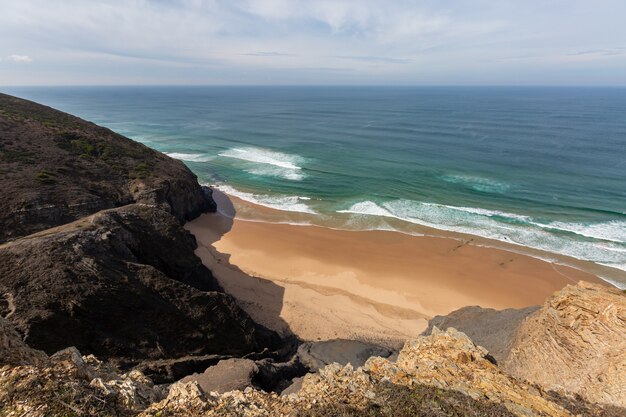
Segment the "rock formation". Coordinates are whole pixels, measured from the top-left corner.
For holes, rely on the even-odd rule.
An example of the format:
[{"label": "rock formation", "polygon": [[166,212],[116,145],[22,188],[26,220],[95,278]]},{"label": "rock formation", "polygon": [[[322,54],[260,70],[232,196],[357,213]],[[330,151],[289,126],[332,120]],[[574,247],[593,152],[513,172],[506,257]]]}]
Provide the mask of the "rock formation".
[{"label": "rock formation", "polygon": [[192,218],[215,207],[213,201],[207,199],[194,174],[182,163],[102,127],[48,107],[0,93],[0,188],[4,197],[0,200],[0,242],[70,222],[104,209],[117,207],[135,202],[161,206],[181,221]]},{"label": "rock formation", "polygon": [[[570,416],[575,415],[564,407],[570,403],[559,404],[560,398],[552,396],[537,386],[512,378],[492,363],[485,349],[475,345],[467,336],[453,329],[442,332],[435,328],[430,336],[422,336],[406,343],[395,363],[380,357],[370,358],[363,367],[355,369],[350,365],[342,366],[338,364],[328,365],[317,373],[305,376],[299,392],[283,396],[261,392],[251,388],[241,391],[233,391],[222,394],[214,393],[205,394],[195,382],[178,383],[171,386],[167,398],[153,405],[140,415],[147,417],[160,415],[177,416],[191,415],[214,416],[324,416],[328,415],[365,416],[463,415],[524,416]],[[579,401],[577,411],[585,415],[617,416],[625,410],[610,408],[606,409]]]},{"label": "rock formation", "polygon": [[421,335],[429,335],[435,326],[443,330],[452,327],[466,334],[476,343],[486,348],[493,357],[501,364],[505,361],[511,349],[514,337],[521,322],[529,315],[540,308],[536,306],[520,309],[513,309],[497,310],[475,306],[467,306],[444,316],[435,316],[429,322],[429,326]]},{"label": "rock formation", "polygon": [[626,406],[626,293],[609,287],[580,282],[566,287],[549,298],[543,306],[516,310],[510,309],[499,311],[474,307],[466,307],[444,316],[438,316],[432,319],[427,330],[422,334],[429,334],[434,325],[444,328],[454,327],[464,332],[476,343],[487,348],[503,368],[513,375],[541,385],[546,389],[564,391],[580,395],[589,401]]},{"label": "rock formation", "polygon": [[[83,352],[128,367],[139,364],[160,382],[176,379],[217,362],[221,358],[271,350],[280,343],[278,336],[253,322],[228,294],[224,294],[211,273],[194,254],[196,239],[181,227],[181,222],[216,207],[209,191],[203,189],[184,164],[104,128],[38,104],[0,94],[0,185],[3,191],[0,207],[0,245],[0,315],[9,321],[28,345],[50,354],[73,345]],[[159,360],[174,360],[168,364]]]},{"label": "rock formation", "polygon": [[542,308],[522,322],[516,333],[509,356],[503,367],[513,375],[537,383],[549,389],[561,389],[579,394],[590,401],[618,405],[626,408],[626,294],[618,289],[581,282],[577,285],[571,285],[556,293],[548,299]]}]

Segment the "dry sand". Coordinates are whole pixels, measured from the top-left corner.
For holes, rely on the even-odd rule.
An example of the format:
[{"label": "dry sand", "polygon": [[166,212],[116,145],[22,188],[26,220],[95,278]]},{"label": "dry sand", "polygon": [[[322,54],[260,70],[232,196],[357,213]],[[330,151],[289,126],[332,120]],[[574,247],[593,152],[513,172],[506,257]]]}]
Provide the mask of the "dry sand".
[{"label": "dry sand", "polygon": [[[377,341],[392,345],[418,334],[425,329],[429,318],[435,315],[448,313],[463,306],[474,305],[499,309],[540,304],[556,290],[582,279],[592,282],[603,282],[592,274],[504,250],[477,246],[452,238],[406,235],[398,232],[376,231],[344,231],[315,226],[303,226],[251,221],[232,217],[228,214],[207,214],[187,224],[186,228],[196,236],[199,246],[196,252],[227,292],[236,297],[242,307],[257,321],[284,334],[293,333],[306,340],[323,340],[335,338],[352,338]],[[235,198],[217,194],[219,208],[231,205],[250,205]],[[262,207],[256,207],[257,211],[276,216],[281,213]]]}]

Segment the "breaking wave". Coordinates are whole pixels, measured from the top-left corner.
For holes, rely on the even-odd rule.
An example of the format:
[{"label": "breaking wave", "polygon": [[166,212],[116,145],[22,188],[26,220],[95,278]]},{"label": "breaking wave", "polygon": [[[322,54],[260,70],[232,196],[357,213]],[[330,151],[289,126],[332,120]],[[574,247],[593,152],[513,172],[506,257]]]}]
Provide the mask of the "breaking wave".
[{"label": "breaking wave", "polygon": [[[613,221],[589,224],[557,222],[545,224],[533,221],[530,217],[511,213],[475,208],[459,207],[405,200],[393,200],[388,202],[378,203],[371,201],[359,202],[346,209],[337,212],[360,215],[388,217],[424,226],[447,231],[464,233],[572,257],[580,260],[589,261],[626,271],[626,221]],[[580,237],[567,236],[572,233]]]},{"label": "breaking wave", "polygon": [[164,153],[170,157],[176,159],[184,161],[193,162],[207,162],[213,159],[215,157],[208,155],[204,154],[200,154],[174,153],[176,152],[170,153]]},{"label": "breaking wave", "polygon": [[224,193],[251,203],[282,211],[296,212],[312,214],[318,214],[303,201],[310,200],[306,197],[292,196],[270,195],[248,193],[240,191],[232,187],[225,185],[219,185],[215,187]]},{"label": "breaking wave", "polygon": [[297,181],[302,180],[305,176],[300,165],[304,162],[304,158],[299,156],[252,147],[246,147],[244,148],[235,148],[219,153],[219,156],[239,160],[250,166],[245,169],[248,173],[255,175],[278,177],[290,180]]}]

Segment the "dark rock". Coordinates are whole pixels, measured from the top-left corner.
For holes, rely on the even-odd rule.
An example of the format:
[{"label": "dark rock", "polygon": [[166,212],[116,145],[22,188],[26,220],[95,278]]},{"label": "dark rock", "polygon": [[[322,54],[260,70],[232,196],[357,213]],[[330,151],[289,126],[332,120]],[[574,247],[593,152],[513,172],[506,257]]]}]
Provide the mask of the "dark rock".
[{"label": "dark rock", "polygon": [[304,343],[298,349],[297,355],[300,362],[312,372],[316,371],[331,363],[338,363],[342,365],[351,364],[356,368],[362,366],[371,356],[379,356],[385,358],[389,357],[393,353],[388,349],[374,344],[353,340],[336,339],[325,341]]},{"label": "dark rock", "polygon": [[44,363],[47,359],[47,355],[43,352],[35,350],[30,347],[25,343],[9,321],[0,316],[0,367],[6,365],[30,365]]},{"label": "dark rock", "polygon": [[221,292],[212,275],[194,254],[195,240],[182,228],[171,214],[156,207],[139,204],[103,211],[79,221],[0,245],[0,294],[9,294],[14,307],[9,319],[31,347],[52,353],[68,346],[75,346],[84,354],[94,354],[100,358],[131,362],[215,354],[240,356],[252,352],[275,348],[280,341],[276,334],[254,323],[230,296]]},{"label": "dark rock", "polygon": [[203,212],[215,210],[215,204],[210,195],[198,184],[196,176],[181,162],[97,125],[39,104],[6,95],[0,93],[0,188],[4,197],[0,200],[0,242],[9,240],[73,221],[101,210],[133,203],[157,205],[172,213],[180,221],[189,220]]},{"label": "dark rock", "polygon": [[253,360],[234,358],[221,361],[215,365],[208,368],[201,374],[196,373],[181,379],[180,382],[187,382],[196,381],[205,393],[209,393],[215,391],[221,393],[236,390],[242,390],[253,385],[253,379],[259,372],[259,368]]},{"label": "dark rock", "polygon": [[304,378],[305,377],[297,377],[292,380],[290,385],[288,385],[285,389],[281,391],[281,395],[286,396],[292,394],[296,394],[301,390]]},{"label": "dark rock", "polygon": [[[191,374],[203,372],[207,367],[215,365],[221,360],[230,359],[232,356],[211,354],[213,355],[207,355],[185,356],[172,359],[163,359],[150,361],[146,360],[134,367],[131,361],[130,367],[141,372],[152,380],[156,384],[162,384],[171,383]],[[119,366],[124,369],[129,367],[129,365],[122,362],[118,362]]]},{"label": "dark rock", "polygon": [[421,335],[430,335],[434,326],[444,331],[450,327],[454,328],[466,334],[473,342],[486,348],[498,363],[503,363],[509,355],[515,334],[522,321],[528,316],[539,309],[539,306],[533,306],[521,309],[513,309],[497,310],[475,306],[470,306],[462,308],[444,316],[435,316],[429,322],[429,326]]}]

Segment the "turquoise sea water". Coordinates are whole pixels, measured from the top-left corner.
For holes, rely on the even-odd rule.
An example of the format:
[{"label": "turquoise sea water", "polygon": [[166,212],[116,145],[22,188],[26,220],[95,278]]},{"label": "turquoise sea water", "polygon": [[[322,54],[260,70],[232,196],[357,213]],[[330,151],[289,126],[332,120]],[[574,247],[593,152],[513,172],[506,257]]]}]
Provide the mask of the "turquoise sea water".
[{"label": "turquoise sea water", "polygon": [[40,102],[96,122],[185,161],[203,182],[218,184],[223,190],[247,200],[282,210],[310,213],[322,220],[341,219],[343,227],[403,230],[403,225],[419,225],[474,235],[609,266],[607,279],[626,285],[626,89],[592,88],[540,88],[228,87],[75,87],[71,88],[10,88],[3,91]]}]

